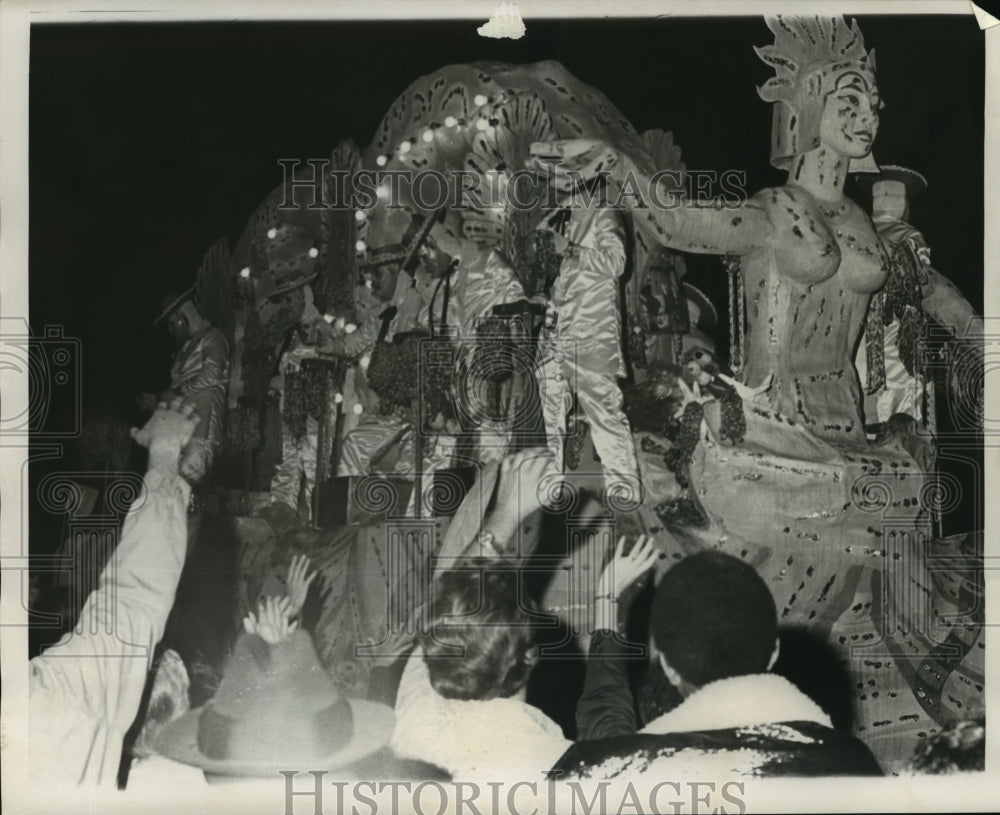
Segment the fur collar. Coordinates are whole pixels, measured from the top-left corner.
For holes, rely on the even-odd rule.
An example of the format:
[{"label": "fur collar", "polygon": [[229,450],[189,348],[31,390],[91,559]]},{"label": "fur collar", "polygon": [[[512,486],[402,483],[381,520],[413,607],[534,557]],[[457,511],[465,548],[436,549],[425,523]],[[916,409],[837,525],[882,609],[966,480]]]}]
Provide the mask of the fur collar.
[{"label": "fur collar", "polygon": [[785,678],[768,673],[733,677],[716,681],[702,687],[685,699],[680,705],[649,723],[641,732],[647,734],[712,730],[796,721],[808,721],[831,727],[832,722],[822,709]]}]

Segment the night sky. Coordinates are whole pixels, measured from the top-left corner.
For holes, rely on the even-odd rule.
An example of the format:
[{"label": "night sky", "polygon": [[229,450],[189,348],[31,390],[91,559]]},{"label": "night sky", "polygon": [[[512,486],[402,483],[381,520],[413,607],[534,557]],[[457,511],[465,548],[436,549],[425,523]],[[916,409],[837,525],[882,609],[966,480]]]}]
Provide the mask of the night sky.
[{"label": "night sky", "polygon": [[[476,22],[380,23],[35,25],[32,31],[30,74],[30,321],[35,332],[55,323],[83,343],[85,417],[108,412],[129,419],[133,394],[166,385],[169,342],[149,325],[165,292],[189,286],[204,252],[222,234],[234,242],[254,207],[281,178],[278,158],[323,158],[345,136],[365,148],[394,98],[415,78],[450,63],[490,60],[517,62],[558,59],[576,76],[607,94],[639,131],[655,127],[672,130],[689,169],[745,169],[750,192],[784,178],[768,165],[771,107],[758,99],[755,88],[772,75],[750,47],[773,41],[762,18],[527,22],[527,34],[520,42],[485,40],[475,35]],[[886,104],[874,155],[881,162],[911,166],[927,175],[931,189],[914,202],[911,219],[932,246],[935,266],[956,281],[977,308],[982,308],[984,38],[971,16],[953,17],[858,17],[868,47],[877,49],[879,87]],[[690,264],[691,276],[725,310],[725,280],[717,260],[700,259]],[[847,191],[865,202],[851,181]]]}]

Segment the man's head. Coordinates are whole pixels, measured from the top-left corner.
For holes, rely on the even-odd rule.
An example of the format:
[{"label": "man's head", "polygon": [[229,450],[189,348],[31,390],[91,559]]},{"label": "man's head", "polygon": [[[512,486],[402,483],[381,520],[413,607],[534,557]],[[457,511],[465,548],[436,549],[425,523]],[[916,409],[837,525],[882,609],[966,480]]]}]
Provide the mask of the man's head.
[{"label": "man's head", "polygon": [[872,194],[872,219],[877,223],[897,221],[908,221],[911,198],[926,190],[928,185],[927,179],[920,173],[909,168],[898,165],[885,164],[881,166],[879,174],[864,174],[856,176],[856,182],[861,189]]},{"label": "man's head", "polygon": [[282,641],[270,642],[259,634],[244,634],[238,639],[218,689],[210,701],[165,725],[154,740],[153,749],[166,758],[200,768],[215,781],[224,776],[274,778],[281,769],[295,767],[336,770],[348,767],[378,752],[389,742],[396,719],[391,708],[378,703],[346,697],[319,661],[310,635],[297,630]]},{"label": "man's head", "polygon": [[906,188],[902,182],[893,180],[881,180],[872,185],[873,205],[873,220],[877,221],[888,220],[906,220],[908,213],[908,202]]},{"label": "man's head", "polygon": [[437,280],[447,275],[453,266],[453,257],[441,248],[432,238],[428,238],[422,246],[418,249],[417,254],[422,268],[431,279]]},{"label": "man's head", "polygon": [[445,698],[483,700],[513,696],[525,685],[536,659],[534,629],[528,600],[515,562],[491,558],[469,558],[459,566],[441,574],[434,583],[430,624],[419,638],[433,687]]},{"label": "man's head", "polygon": [[715,551],[704,551],[688,557],[674,565],[663,577],[657,587],[651,614],[651,632],[667,677],[684,692],[723,678],[767,672],[777,658],[777,615],[774,601],[765,583],[750,565],[734,557]]},{"label": "man's head", "polygon": [[205,321],[195,304],[193,298],[193,289],[189,290],[179,295],[173,294],[167,295],[161,303],[161,311],[154,324],[163,324],[174,341],[180,344],[186,341]]}]

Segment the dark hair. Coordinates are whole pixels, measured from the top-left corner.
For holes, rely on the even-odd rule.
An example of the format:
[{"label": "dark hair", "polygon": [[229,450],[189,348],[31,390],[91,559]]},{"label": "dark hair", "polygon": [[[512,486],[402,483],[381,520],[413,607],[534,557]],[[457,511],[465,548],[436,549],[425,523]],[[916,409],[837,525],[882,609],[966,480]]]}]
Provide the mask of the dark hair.
[{"label": "dark hair", "polygon": [[946,774],[956,772],[985,770],[985,733],[984,720],[957,721],[929,737],[918,746],[910,762],[910,771],[934,774]]},{"label": "dark hair", "polygon": [[654,643],[671,667],[685,680],[697,686],[728,677],[765,672],[774,649],[777,633],[777,616],[774,601],[764,581],[750,565],[734,557],[715,551],[703,551],[681,560],[666,573],[657,587],[652,606],[651,629]]},{"label": "dark hair", "polygon": [[534,648],[535,639],[530,601],[523,594],[519,570],[515,561],[476,557],[464,560],[461,564],[439,576],[434,583],[430,623],[418,636],[433,687],[442,696],[455,699],[480,700],[512,696],[526,683],[535,659]]}]

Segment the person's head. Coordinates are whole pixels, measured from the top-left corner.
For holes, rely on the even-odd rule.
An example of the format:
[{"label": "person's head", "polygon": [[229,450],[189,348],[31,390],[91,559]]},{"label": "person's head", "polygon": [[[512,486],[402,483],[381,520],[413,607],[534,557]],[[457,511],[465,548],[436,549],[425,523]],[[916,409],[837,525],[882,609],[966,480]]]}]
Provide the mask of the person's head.
[{"label": "person's head", "polygon": [[772,45],[754,50],[777,74],[758,90],[761,98],[774,104],[771,163],[780,169],[789,169],[794,158],[823,146],[848,159],[851,172],[874,172],[878,169],[871,157],[871,150],[878,126],[878,110],[881,104],[876,84],[874,51],[866,52],[863,39],[855,21],[849,26],[842,17],[780,17],[766,19],[775,39]]},{"label": "person's head", "polygon": [[181,295],[168,295],[161,304],[161,311],[155,322],[164,325],[171,338],[178,343],[184,343],[201,326],[204,321],[193,300],[193,291],[189,290]]},{"label": "person's head", "polygon": [[666,572],[656,588],[650,620],[651,634],[667,678],[684,694],[719,679],[766,672],[772,667],[778,656],[777,617],[775,603],[764,581],[750,565],[734,557],[715,551],[703,551],[681,560]]},{"label": "person's head", "polygon": [[927,189],[928,181],[922,174],[915,170],[899,165],[886,164],[881,166],[879,174],[874,176],[858,176],[857,183],[863,190],[870,190],[872,197],[872,217],[875,222],[909,221],[910,200]]},{"label": "person's head", "polygon": [[266,325],[276,320],[288,325],[296,323],[301,319],[305,307],[306,299],[303,285],[270,296],[260,302],[257,309],[261,324]]},{"label": "person's head", "polygon": [[875,183],[872,188],[873,202],[873,220],[877,221],[890,220],[905,220],[908,215],[908,200],[905,186],[902,182],[890,180],[884,180]]},{"label": "person's head", "polygon": [[432,238],[428,238],[417,251],[417,255],[420,261],[420,265],[424,272],[432,279],[438,279],[445,276],[453,267],[453,257],[443,250]]},{"label": "person's head", "polygon": [[972,720],[955,722],[925,739],[914,752],[908,768],[915,773],[940,774],[974,771],[983,771],[985,767],[985,728],[983,720]]},{"label": "person's head", "polygon": [[475,557],[466,559],[458,566],[441,574],[434,582],[429,624],[418,638],[429,672],[431,684],[439,694],[447,698],[467,700],[484,700],[513,696],[525,686],[537,656],[531,608],[516,560]]},{"label": "person's head", "polygon": [[390,707],[370,701],[346,697],[318,660],[311,637],[300,629],[283,641],[271,644],[258,634],[242,634],[237,641],[216,694],[203,706],[190,711],[162,727],[152,742],[153,750],[168,759],[200,768],[212,780],[239,778],[274,778],[278,771],[292,766],[334,770],[347,767],[380,751],[389,742],[396,719]]}]

